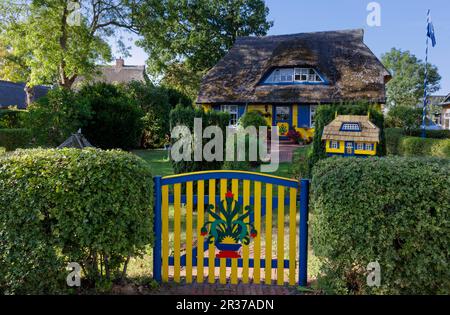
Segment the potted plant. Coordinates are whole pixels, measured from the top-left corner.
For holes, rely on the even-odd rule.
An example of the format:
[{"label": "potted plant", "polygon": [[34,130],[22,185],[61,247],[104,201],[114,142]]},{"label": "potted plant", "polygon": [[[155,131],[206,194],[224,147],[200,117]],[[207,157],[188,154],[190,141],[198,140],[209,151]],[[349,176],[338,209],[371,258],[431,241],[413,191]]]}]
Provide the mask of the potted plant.
[{"label": "potted plant", "polygon": [[216,256],[218,258],[240,258],[239,249],[241,248],[242,244],[247,245],[250,243],[250,239],[257,236],[257,232],[254,228],[253,224],[242,220],[250,216],[253,211],[252,206],[248,205],[245,208],[246,211],[242,211],[242,207],[240,203],[234,200],[234,196],[232,192],[228,191],[225,196],[225,200],[222,200],[218,205],[218,211],[213,211],[215,207],[209,203],[206,212],[213,217],[214,221],[209,221],[204,224],[201,230],[202,237],[208,235],[207,240],[211,245],[213,242],[220,251]]}]

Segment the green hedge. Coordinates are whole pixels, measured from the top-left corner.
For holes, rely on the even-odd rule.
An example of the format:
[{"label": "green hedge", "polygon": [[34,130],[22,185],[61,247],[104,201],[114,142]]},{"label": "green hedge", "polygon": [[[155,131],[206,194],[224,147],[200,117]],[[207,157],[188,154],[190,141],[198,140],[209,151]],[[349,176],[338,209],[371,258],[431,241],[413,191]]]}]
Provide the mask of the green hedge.
[{"label": "green hedge", "polygon": [[22,128],[20,129],[0,129],[0,146],[5,148],[8,151],[12,151],[18,148],[26,148],[30,144],[31,140],[31,132],[27,129]]},{"label": "green hedge", "polygon": [[399,149],[400,139],[405,136],[404,135],[404,130],[400,128],[386,128],[385,131],[386,145],[386,149],[387,155],[399,155]]},{"label": "green hedge", "polygon": [[[393,157],[360,159],[354,158],[330,158],[319,162],[313,170],[312,191],[312,245],[315,253],[323,263],[321,276],[319,282],[325,290],[335,293],[366,294],[450,294],[450,271],[448,264],[450,257],[449,247],[450,241],[449,227],[450,191],[450,165],[446,159]],[[381,267],[381,287],[369,287],[366,282],[368,263],[378,261]]]},{"label": "green hedge", "polygon": [[36,149],[32,150],[18,150],[8,155],[0,156],[0,245],[0,294],[54,293],[66,289],[65,279],[68,273],[65,269],[67,262],[78,262],[83,268],[85,276],[85,284],[92,286],[103,285],[121,276],[128,257],[142,254],[145,247],[153,242],[152,227],[153,206],[152,177],[147,164],[137,156],[121,151],[103,151],[96,149],[79,150],[75,149],[51,150]]},{"label": "green hedge", "polygon": [[15,109],[8,108],[6,109],[0,109],[0,129],[5,128],[22,128],[23,126],[23,121],[28,111]]},{"label": "green hedge", "polygon": [[398,151],[400,156],[429,156],[445,158],[450,158],[450,139],[434,139],[414,137],[403,137],[399,139]]},{"label": "green hedge", "polygon": [[[450,130],[446,130],[444,129],[442,130],[426,130],[425,133],[426,134],[426,138],[439,139],[450,139]],[[405,132],[406,135],[415,137],[419,137],[423,134],[421,129],[412,129]]]},{"label": "green hedge", "polygon": [[[203,130],[209,126],[217,126],[221,128],[224,138],[225,143],[226,131],[226,127],[228,126],[230,117],[228,113],[221,112],[212,110],[207,112],[200,108],[184,107],[181,105],[177,105],[170,113],[170,126],[173,128],[178,125],[186,126],[190,130],[192,137],[194,134],[194,118],[202,118],[202,126]],[[192,146],[191,161],[178,161],[176,162],[172,160],[173,169],[176,174],[207,170],[214,170],[221,169],[223,165],[223,161],[194,161],[194,151]],[[210,141],[210,139],[203,139],[202,142],[203,148],[206,143]],[[172,139],[174,143],[178,139]],[[225,148],[224,151],[224,160],[225,158]]]}]

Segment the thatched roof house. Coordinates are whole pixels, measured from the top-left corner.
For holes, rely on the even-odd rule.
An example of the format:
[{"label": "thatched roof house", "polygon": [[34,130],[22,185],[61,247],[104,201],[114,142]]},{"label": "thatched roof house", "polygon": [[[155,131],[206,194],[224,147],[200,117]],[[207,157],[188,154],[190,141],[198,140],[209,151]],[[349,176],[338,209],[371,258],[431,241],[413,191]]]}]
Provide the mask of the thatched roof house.
[{"label": "thatched roof house", "polygon": [[126,65],[124,59],[116,59],[115,65],[108,65],[99,67],[99,72],[88,80],[83,77],[78,77],[74,84],[77,88],[86,80],[91,83],[98,82],[102,82],[112,84],[119,84],[123,83],[125,84],[133,81],[146,82],[147,78],[146,70],[144,65]]},{"label": "thatched roof house", "polygon": [[335,31],[259,37],[240,37],[229,51],[205,76],[202,81],[197,101],[201,105],[229,111],[236,111],[238,116],[247,110],[260,110],[267,113],[273,114],[272,125],[282,123],[307,129],[313,127],[314,105],[361,100],[382,104],[386,103],[385,85],[392,76],[363,41],[363,29],[353,30]]},{"label": "thatched roof house", "polygon": [[[260,37],[240,37],[224,58],[206,74],[202,82],[197,102],[202,103],[330,103],[346,100],[358,100],[363,99],[385,104],[385,84],[390,78],[390,74],[363,41],[363,30],[354,30],[322,32]],[[261,84],[267,74],[273,69],[279,67],[310,67],[318,70],[326,77],[327,84],[319,85],[267,85]]]}]

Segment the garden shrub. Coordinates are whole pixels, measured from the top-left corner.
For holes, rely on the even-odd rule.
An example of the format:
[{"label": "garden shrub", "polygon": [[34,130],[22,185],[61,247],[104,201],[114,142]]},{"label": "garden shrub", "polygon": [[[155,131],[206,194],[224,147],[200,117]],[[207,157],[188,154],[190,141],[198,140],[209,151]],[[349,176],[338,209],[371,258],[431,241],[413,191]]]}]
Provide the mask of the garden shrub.
[{"label": "garden shrub", "polygon": [[133,81],[126,86],[127,93],[135,100],[145,114],[142,120],[144,127],[140,145],[143,148],[158,148],[163,147],[165,136],[170,134],[170,126],[167,122],[171,109],[175,108],[177,104],[181,104],[184,107],[191,107],[193,102],[183,94],[170,88],[163,86],[156,86],[149,82],[142,83],[144,82]]},{"label": "garden shrub", "polygon": [[0,129],[7,128],[15,129],[19,128],[23,128],[23,121],[28,111],[9,108],[6,109],[0,109]]},{"label": "garden shrub", "polygon": [[324,127],[332,121],[333,121],[336,115],[367,115],[369,112],[371,122],[380,128],[380,142],[377,146],[377,156],[382,156],[386,155],[386,150],[384,130],[384,120],[383,115],[378,106],[363,102],[354,102],[356,103],[343,104],[321,105],[318,106],[315,116],[315,127],[313,143],[313,154],[312,152],[309,162],[311,170],[316,162],[327,157],[325,150],[325,142],[321,140]]},{"label": "garden shrub", "polygon": [[143,123],[142,118],[145,114],[132,96],[127,93],[125,87],[102,83],[97,83],[92,85],[84,86],[77,95],[80,99],[80,101],[87,104],[93,113],[83,130],[83,133],[90,142],[95,146],[104,149],[120,148],[127,150],[138,147],[141,139],[143,128]]},{"label": "garden shrub", "polygon": [[26,148],[30,144],[31,140],[31,132],[27,129],[22,128],[18,129],[0,129],[0,146],[5,148],[8,151],[12,151],[18,148]]},{"label": "garden shrub", "polygon": [[[170,125],[173,129],[176,125],[185,126],[190,130],[192,137],[194,136],[194,118],[202,118],[202,131],[209,126],[217,126],[222,130],[225,144],[226,128],[228,126],[230,117],[228,113],[213,111],[206,112],[200,108],[184,107],[180,105],[170,112]],[[176,161],[172,160],[173,169],[175,174],[207,170],[220,170],[223,165],[223,161],[206,161],[203,156],[203,161],[194,161],[194,140],[191,143],[191,156],[190,161]],[[205,144],[207,143],[212,139],[202,139],[202,151]],[[183,140],[176,139],[172,139],[174,142]],[[225,147],[223,151],[224,155],[223,157],[225,160]]]},{"label": "garden shrub", "polygon": [[434,139],[414,137],[402,137],[399,142],[399,155],[406,156],[431,156],[445,158],[450,158],[450,139]]},{"label": "garden shrub", "polygon": [[298,179],[305,178],[311,178],[311,172],[309,162],[310,157],[312,153],[312,145],[301,147],[294,152],[294,154],[291,168],[290,169],[290,176]]},{"label": "garden shrub", "polygon": [[[323,263],[319,283],[332,293],[349,294],[450,294],[449,246],[450,238],[449,230],[450,188],[450,164],[448,159],[391,157],[387,158],[369,158],[365,159],[333,157],[319,162],[313,170],[312,189],[312,244],[315,254]],[[381,287],[369,287],[366,282],[368,273],[366,270],[368,263],[379,261],[381,269]]]},{"label": "garden shrub", "polygon": [[392,106],[389,110],[386,116],[385,126],[388,128],[402,128],[406,130],[420,127],[422,123],[422,108],[413,108],[405,106]]},{"label": "garden shrub", "polygon": [[399,155],[399,153],[398,149],[400,144],[400,139],[405,136],[404,135],[404,130],[400,128],[386,128],[385,131],[386,145],[386,149],[387,155]]},{"label": "garden shrub", "polygon": [[251,112],[246,112],[239,120],[239,125],[243,127],[241,128],[246,128],[250,126],[254,126],[258,131],[260,126],[268,127],[267,120],[263,117],[261,112],[255,111],[249,111]]},{"label": "garden shrub", "polygon": [[67,89],[60,88],[50,90],[48,94],[28,106],[28,114],[25,119],[24,125],[31,130],[32,135],[38,145],[45,146],[54,147],[58,146],[79,129],[84,127],[87,121],[91,116],[91,112],[88,104],[79,99],[76,93]]},{"label": "garden shrub", "polygon": [[153,243],[152,224],[153,194],[151,172],[145,162],[132,154],[121,151],[104,151],[97,149],[80,150],[76,149],[35,149],[31,150],[19,150],[0,157],[0,190],[2,194],[0,201],[0,293],[53,293],[67,287],[65,280],[67,273],[65,267],[68,262],[78,262],[82,267],[88,284],[93,285],[112,281],[121,276],[128,257],[143,254],[145,247]]},{"label": "garden shrub", "polygon": [[[439,139],[450,139],[450,130],[442,129],[444,130],[425,130],[425,134],[426,138]],[[409,136],[417,137],[421,137],[422,133],[422,129],[412,129],[405,131],[405,134]]]}]

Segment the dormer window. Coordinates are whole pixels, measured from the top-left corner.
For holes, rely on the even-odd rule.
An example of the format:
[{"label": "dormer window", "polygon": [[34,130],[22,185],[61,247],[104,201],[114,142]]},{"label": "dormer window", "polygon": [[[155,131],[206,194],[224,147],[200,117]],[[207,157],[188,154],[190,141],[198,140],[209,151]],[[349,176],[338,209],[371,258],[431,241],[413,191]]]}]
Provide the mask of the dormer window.
[{"label": "dormer window", "polygon": [[342,123],[340,130],[341,131],[354,131],[359,132],[361,131],[361,127],[359,123]]},{"label": "dormer window", "polygon": [[325,81],[314,68],[280,68],[272,71],[272,72],[267,78],[264,82],[264,84],[300,84],[309,83],[316,84],[325,83]]}]

